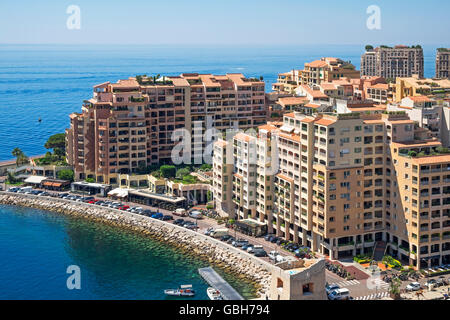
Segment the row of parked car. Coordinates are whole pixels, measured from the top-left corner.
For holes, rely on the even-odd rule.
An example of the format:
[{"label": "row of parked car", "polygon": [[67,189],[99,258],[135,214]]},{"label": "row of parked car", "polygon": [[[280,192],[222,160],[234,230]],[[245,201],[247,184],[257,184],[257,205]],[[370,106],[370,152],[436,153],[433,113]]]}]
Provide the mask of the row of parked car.
[{"label": "row of parked car", "polygon": [[36,190],[31,187],[22,187],[24,188],[13,187],[7,191],[18,193],[30,194],[40,196],[47,196],[52,197],[79,202],[87,203],[96,205],[120,210],[138,214],[165,221],[172,220],[174,218],[170,215],[164,215],[161,213],[139,207],[130,206],[119,202],[107,200],[99,200],[92,196],[85,196],[75,195],[68,193],[51,193],[44,191]]},{"label": "row of parked car", "polygon": [[174,220],[173,224],[178,225],[184,227],[188,229],[195,230],[197,229],[197,224],[194,222],[182,219],[183,218],[179,218],[179,219]]}]

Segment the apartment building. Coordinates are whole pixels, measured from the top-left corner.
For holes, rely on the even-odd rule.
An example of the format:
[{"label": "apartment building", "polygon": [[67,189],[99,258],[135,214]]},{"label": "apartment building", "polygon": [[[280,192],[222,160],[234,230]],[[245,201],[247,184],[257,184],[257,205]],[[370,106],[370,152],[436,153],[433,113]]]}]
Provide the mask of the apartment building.
[{"label": "apartment building", "polygon": [[[279,168],[273,179],[274,199],[271,216],[259,208],[252,208],[259,216],[259,221],[267,223],[269,230],[286,239],[298,242],[334,259],[365,253],[370,254],[376,243],[386,246],[386,250],[406,263],[422,267],[450,262],[450,200],[447,196],[450,192],[450,156],[438,140],[432,137],[428,130],[417,127],[405,112],[355,112],[343,114],[322,114],[311,116],[295,113],[285,115],[283,126],[272,132],[272,138],[277,140],[279,160]],[[243,199],[242,185],[235,197]],[[233,156],[239,161],[242,154],[237,153]],[[422,192],[423,200],[419,195],[422,189],[430,189]]]},{"label": "apartment building", "polygon": [[400,45],[394,46],[396,47],[381,46],[374,49],[368,47],[365,53],[361,56],[361,75],[364,76],[380,76],[379,77],[395,79],[397,77],[410,77],[415,74],[422,78],[424,75],[424,64],[423,49],[419,46],[411,46],[411,47]]},{"label": "apartment building", "polygon": [[403,111],[408,115],[410,119],[416,122],[418,126],[429,131],[430,135],[437,138],[442,142],[444,146],[448,146],[448,138],[446,139],[445,135],[448,135],[448,130],[445,126],[445,122],[443,110],[444,106],[436,101],[431,99],[426,96],[414,96],[403,98],[399,104],[390,104],[386,107],[388,111]]},{"label": "apartment building", "polygon": [[180,140],[172,141],[172,135],[175,129],[186,129],[190,136],[185,137],[184,148],[194,163],[202,163],[203,153],[209,146],[209,141],[217,140],[212,129],[223,131],[234,128],[246,129],[266,123],[266,110],[264,92],[264,82],[257,79],[249,79],[240,74],[215,75],[190,73],[175,77],[162,77],[158,79],[144,76],[120,80],[116,83],[108,82],[94,86],[94,93],[91,99],[84,101],[81,113],[70,114],[70,128],[66,130],[67,150],[67,160],[75,169],[75,179],[93,178],[98,181],[118,185],[117,174],[136,173],[153,164],[172,162],[172,149]]},{"label": "apartment building", "polygon": [[297,70],[293,69],[291,72],[281,73],[278,76],[277,82],[272,85],[272,90],[281,93],[295,93],[296,89],[301,85],[307,85],[309,86],[318,85],[324,82],[329,82],[345,78],[354,79],[359,79],[360,73],[351,63],[338,58],[329,57],[326,57],[316,60],[309,63],[305,63],[303,70]]},{"label": "apartment building", "polygon": [[300,78],[301,84],[308,85],[319,84],[324,81],[325,82],[330,82],[333,80],[344,78],[360,78],[360,72],[356,70],[354,65],[349,62],[344,61],[338,58],[326,57],[309,63],[305,63],[305,67],[300,73]]},{"label": "apartment building", "polygon": [[278,74],[277,82],[272,85],[272,90],[276,92],[289,93],[294,93],[295,88],[299,85],[301,81],[300,78],[300,70],[296,70],[294,69],[288,72]]},{"label": "apartment building", "polygon": [[448,48],[438,48],[436,54],[436,78],[449,78],[450,80],[450,49]]},{"label": "apartment building", "polygon": [[429,96],[443,99],[450,96],[450,79],[442,79],[420,78],[417,76],[413,76],[411,77],[401,77],[397,78],[395,84],[392,89],[394,90],[393,94],[394,102],[400,102],[404,98],[408,97],[423,96]]}]

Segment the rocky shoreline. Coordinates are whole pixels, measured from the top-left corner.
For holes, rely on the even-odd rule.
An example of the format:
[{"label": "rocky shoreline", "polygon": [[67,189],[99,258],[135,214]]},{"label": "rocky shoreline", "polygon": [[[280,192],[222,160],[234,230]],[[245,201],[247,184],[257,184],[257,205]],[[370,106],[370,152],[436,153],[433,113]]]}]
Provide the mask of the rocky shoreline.
[{"label": "rocky shoreline", "polygon": [[226,244],[193,231],[158,220],[113,209],[101,207],[54,198],[40,197],[29,195],[0,193],[0,204],[21,206],[45,210],[70,216],[86,218],[95,221],[125,228],[179,248],[188,253],[196,256],[225,271],[233,274],[242,281],[249,283],[255,287],[257,297],[262,297],[268,294],[271,275],[269,265],[263,261]]}]

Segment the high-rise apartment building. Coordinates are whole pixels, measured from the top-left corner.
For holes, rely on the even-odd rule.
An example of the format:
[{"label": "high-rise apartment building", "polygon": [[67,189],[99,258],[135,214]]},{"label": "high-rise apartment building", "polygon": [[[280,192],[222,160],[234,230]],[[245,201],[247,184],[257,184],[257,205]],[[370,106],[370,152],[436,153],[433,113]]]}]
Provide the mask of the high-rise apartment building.
[{"label": "high-rise apartment building", "polygon": [[361,57],[361,76],[375,76],[382,77],[386,79],[390,78],[394,79],[397,77],[410,77],[415,74],[422,78],[424,75],[424,62],[423,49],[419,46],[414,46],[410,47],[398,45],[394,47],[381,46],[374,49],[368,46],[365,53]]},{"label": "high-rise apartment building", "polygon": [[190,136],[185,137],[184,147],[191,159],[192,163],[201,163],[209,140],[216,139],[213,135],[212,128],[222,131],[229,129],[247,129],[266,123],[266,110],[264,92],[264,82],[257,79],[249,79],[240,74],[215,75],[207,74],[183,74],[177,77],[163,77],[158,79],[145,76],[121,80],[116,83],[105,83],[94,86],[94,93],[91,99],[84,101],[81,113],[70,114],[71,124],[67,132],[67,161],[74,167],[76,179],[92,178],[99,182],[118,184],[117,178],[119,173],[136,173],[153,164],[172,162],[172,148],[182,140],[172,140],[174,131],[178,129],[185,129]]},{"label": "high-rise apartment building", "polygon": [[436,54],[436,78],[449,78],[450,80],[450,49],[448,48],[438,48]]},{"label": "high-rise apartment building", "polygon": [[[234,140],[237,148],[233,155],[233,186],[233,196],[237,205],[231,214],[237,218],[251,218],[267,224],[269,232],[310,247],[315,251],[329,256],[333,259],[365,253],[370,254],[375,244],[386,247],[386,251],[406,263],[420,267],[450,263],[450,154],[427,130],[417,128],[404,112],[320,114],[312,116],[295,113],[285,115],[283,125],[279,128],[271,128],[270,140],[277,140],[279,163],[277,172],[259,180],[269,182],[265,187],[271,190],[273,204],[269,207],[254,206],[244,207],[254,200],[254,177],[261,165],[250,166],[245,143],[264,141],[268,138],[260,135],[251,137],[241,133]],[[244,202],[243,210],[237,208]],[[239,145],[244,148],[240,153]],[[257,182],[256,192],[260,189]],[[255,193],[257,198],[262,194]]]}]

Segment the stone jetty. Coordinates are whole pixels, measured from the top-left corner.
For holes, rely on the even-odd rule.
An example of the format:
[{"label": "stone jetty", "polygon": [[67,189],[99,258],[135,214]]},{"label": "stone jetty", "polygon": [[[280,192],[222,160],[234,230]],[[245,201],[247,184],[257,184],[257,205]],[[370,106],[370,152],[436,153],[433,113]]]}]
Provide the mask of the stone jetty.
[{"label": "stone jetty", "polygon": [[162,221],[131,213],[109,208],[55,198],[0,192],[0,204],[21,206],[50,211],[59,214],[85,218],[100,222],[125,228],[179,248],[189,254],[193,254],[207,261],[212,265],[234,275],[242,281],[252,284],[256,289],[257,296],[261,297],[267,295],[270,284],[272,266],[268,263],[241,250],[222,242],[193,231]]}]

